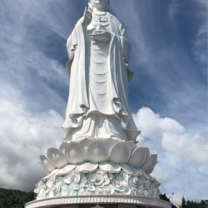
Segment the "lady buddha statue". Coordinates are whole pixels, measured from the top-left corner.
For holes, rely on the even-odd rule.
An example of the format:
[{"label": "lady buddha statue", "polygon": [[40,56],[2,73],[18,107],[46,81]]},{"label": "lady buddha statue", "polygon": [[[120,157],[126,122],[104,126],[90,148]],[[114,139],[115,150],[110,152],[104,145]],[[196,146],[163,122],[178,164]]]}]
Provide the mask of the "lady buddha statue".
[{"label": "lady buddha statue", "polygon": [[133,75],[128,66],[131,45],[127,38],[125,31],[118,19],[109,13],[110,0],[88,0],[89,9],[85,9],[84,15],[77,23],[67,42],[67,49],[69,57],[69,62],[67,62],[67,71],[70,81],[69,98],[66,113],[66,120],[62,127],[65,132],[65,140],[70,141],[80,141],[85,138],[92,139],[110,139],[129,141],[135,141],[140,132],[137,130],[130,111],[128,101],[128,82],[132,79]]}]

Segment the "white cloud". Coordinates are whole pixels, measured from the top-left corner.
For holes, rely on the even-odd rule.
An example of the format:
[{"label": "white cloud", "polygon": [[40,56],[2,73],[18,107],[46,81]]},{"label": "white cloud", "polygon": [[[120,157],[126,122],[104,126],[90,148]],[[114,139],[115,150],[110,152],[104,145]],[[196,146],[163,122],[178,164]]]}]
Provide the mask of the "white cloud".
[{"label": "white cloud", "polygon": [[176,14],[177,14],[180,7],[180,0],[172,0],[169,7],[169,17],[171,21],[174,21],[174,18]]},{"label": "white cloud", "polygon": [[38,154],[46,154],[46,150],[50,145],[58,147],[62,141],[63,136],[63,132],[61,126],[64,121],[62,117],[56,112],[53,109],[46,113],[44,112],[37,115],[33,114],[26,108],[24,104],[21,100],[17,100],[12,102],[6,99],[1,98],[0,101],[1,104],[0,109],[0,124],[1,128],[0,135],[1,142],[0,151],[0,162],[1,166],[0,181],[1,187],[10,188],[15,188],[27,190],[31,190],[34,188],[30,186],[38,181],[44,174],[42,168],[38,163],[39,159]]},{"label": "white cloud", "polygon": [[167,171],[161,167],[159,166],[161,165],[156,165],[156,166],[152,174],[151,175],[156,178],[159,182],[163,184],[163,183],[167,183],[170,179],[170,177]]},{"label": "white cloud", "polygon": [[189,134],[183,126],[175,120],[170,118],[163,118],[158,114],[154,113],[150,108],[143,107],[135,114],[133,116],[138,129],[141,130],[141,134],[139,138],[140,141],[139,146],[146,146],[150,148],[150,153],[157,152],[159,164],[157,164],[152,174],[162,185],[160,186],[161,193],[166,193],[168,197],[174,192],[174,204],[181,204],[181,199],[183,195],[188,199],[201,201],[200,200],[207,198],[208,185],[206,181],[208,170],[207,166],[208,162],[207,160],[208,156],[208,143],[206,139],[197,134]]},{"label": "white cloud", "polygon": [[186,133],[179,135],[168,133],[164,133],[162,139],[162,145],[164,149],[168,151],[176,154],[190,161],[192,161],[201,164],[208,164],[208,159],[207,161],[208,155],[208,144],[206,140],[204,138],[197,134],[193,136]]},{"label": "white cloud", "polygon": [[[192,52],[196,59],[198,61],[202,64],[207,64],[207,17],[208,19],[207,12],[208,4],[207,0],[192,0],[192,3],[195,3],[195,13],[196,17],[200,19],[201,22],[198,27],[198,30],[196,30],[195,40],[193,42]],[[179,12],[181,4],[181,1],[179,0],[172,0],[170,5],[169,8],[169,12],[170,20],[173,21],[175,17]]]},{"label": "white cloud", "polygon": [[143,107],[137,113],[133,115],[134,119],[139,130],[141,130],[141,137],[152,139],[156,143],[161,143],[162,148],[166,151],[173,153],[187,160],[200,164],[208,164],[207,156],[208,148],[208,143],[204,138],[199,135],[191,135],[186,132],[183,126],[173,119],[169,118],[162,118],[157,114],[154,113],[151,109]]}]

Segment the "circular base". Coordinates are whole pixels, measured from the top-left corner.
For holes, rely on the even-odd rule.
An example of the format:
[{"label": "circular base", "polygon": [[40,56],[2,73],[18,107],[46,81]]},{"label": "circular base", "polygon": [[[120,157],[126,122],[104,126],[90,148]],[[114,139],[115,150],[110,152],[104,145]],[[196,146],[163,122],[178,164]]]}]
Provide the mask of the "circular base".
[{"label": "circular base", "polygon": [[40,200],[31,201],[25,205],[25,208],[42,208],[49,207],[47,208],[54,207],[72,205],[96,204],[102,205],[107,204],[116,204],[121,205],[121,204],[142,206],[143,207],[150,207],[167,208],[171,208],[171,204],[168,202],[158,199],[151,198],[147,197],[134,196],[120,195],[88,195],[84,196],[76,196],[58,197],[48,198]]}]

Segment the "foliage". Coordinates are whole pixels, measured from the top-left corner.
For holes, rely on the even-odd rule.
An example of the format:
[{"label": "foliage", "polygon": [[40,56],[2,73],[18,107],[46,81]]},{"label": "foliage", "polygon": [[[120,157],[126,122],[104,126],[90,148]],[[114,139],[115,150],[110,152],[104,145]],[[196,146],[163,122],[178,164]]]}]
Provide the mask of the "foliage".
[{"label": "foliage", "polygon": [[184,208],[208,208],[208,200],[203,200],[200,202],[195,202],[188,200],[185,205]]},{"label": "foliage", "polygon": [[165,195],[167,194],[160,194],[159,196],[161,200],[167,201],[170,202],[169,198]]},{"label": "foliage", "polygon": [[[190,200],[186,201],[185,197],[183,195],[182,200],[181,206],[178,207],[183,208],[208,208],[208,200],[202,200],[201,202],[197,202],[191,201]],[[160,194],[160,199],[170,202],[169,198],[165,195],[167,194]],[[172,208],[176,208],[176,206],[174,205],[172,205]]]},{"label": "foliage", "polygon": [[24,204],[25,204],[30,201],[33,201],[35,198],[35,194],[32,192],[25,192],[17,190],[12,190],[4,189],[0,188],[0,208],[24,208]]},{"label": "foliage", "polygon": [[208,200],[202,200],[201,202],[197,202],[189,201],[191,200],[186,201],[184,195],[182,198],[182,203],[181,208],[208,208]]},{"label": "foliage", "polygon": [[186,201],[184,196],[183,195],[182,200],[181,208],[185,208],[186,206]]}]

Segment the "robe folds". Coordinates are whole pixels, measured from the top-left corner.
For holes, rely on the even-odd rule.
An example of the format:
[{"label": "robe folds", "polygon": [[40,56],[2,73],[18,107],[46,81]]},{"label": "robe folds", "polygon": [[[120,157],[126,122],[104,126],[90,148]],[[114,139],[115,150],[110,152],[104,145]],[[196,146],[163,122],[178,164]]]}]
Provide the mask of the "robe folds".
[{"label": "robe folds", "polygon": [[[62,127],[65,133],[64,139],[68,141],[72,140],[76,141],[87,137],[75,133],[77,128],[81,131],[84,126],[83,122],[87,123],[87,119],[93,119],[95,123],[98,121],[95,117],[104,116],[104,118],[116,120],[117,124],[112,128],[118,128],[115,126],[119,123],[118,132],[122,130],[126,136],[121,136],[124,134],[115,133],[115,135],[111,133],[110,137],[126,141],[135,141],[140,132],[137,130],[130,111],[128,101],[128,82],[133,78],[133,72],[129,71],[128,64],[129,57],[131,50],[131,45],[126,36],[123,28],[118,19],[109,13],[111,40],[109,43],[108,62],[108,67],[109,73],[108,80],[110,93],[109,94],[113,108],[113,112],[111,111],[105,110],[105,112],[100,112],[90,108],[89,91],[89,72],[86,66],[86,50],[84,29],[80,21],[78,21],[72,33],[69,37],[67,43],[67,49],[69,57],[66,67],[70,82],[68,102],[66,112],[66,118]],[[110,128],[115,124],[111,123],[112,124],[107,126]],[[99,137],[105,138],[105,134]],[[88,138],[92,140],[96,138]]]}]

